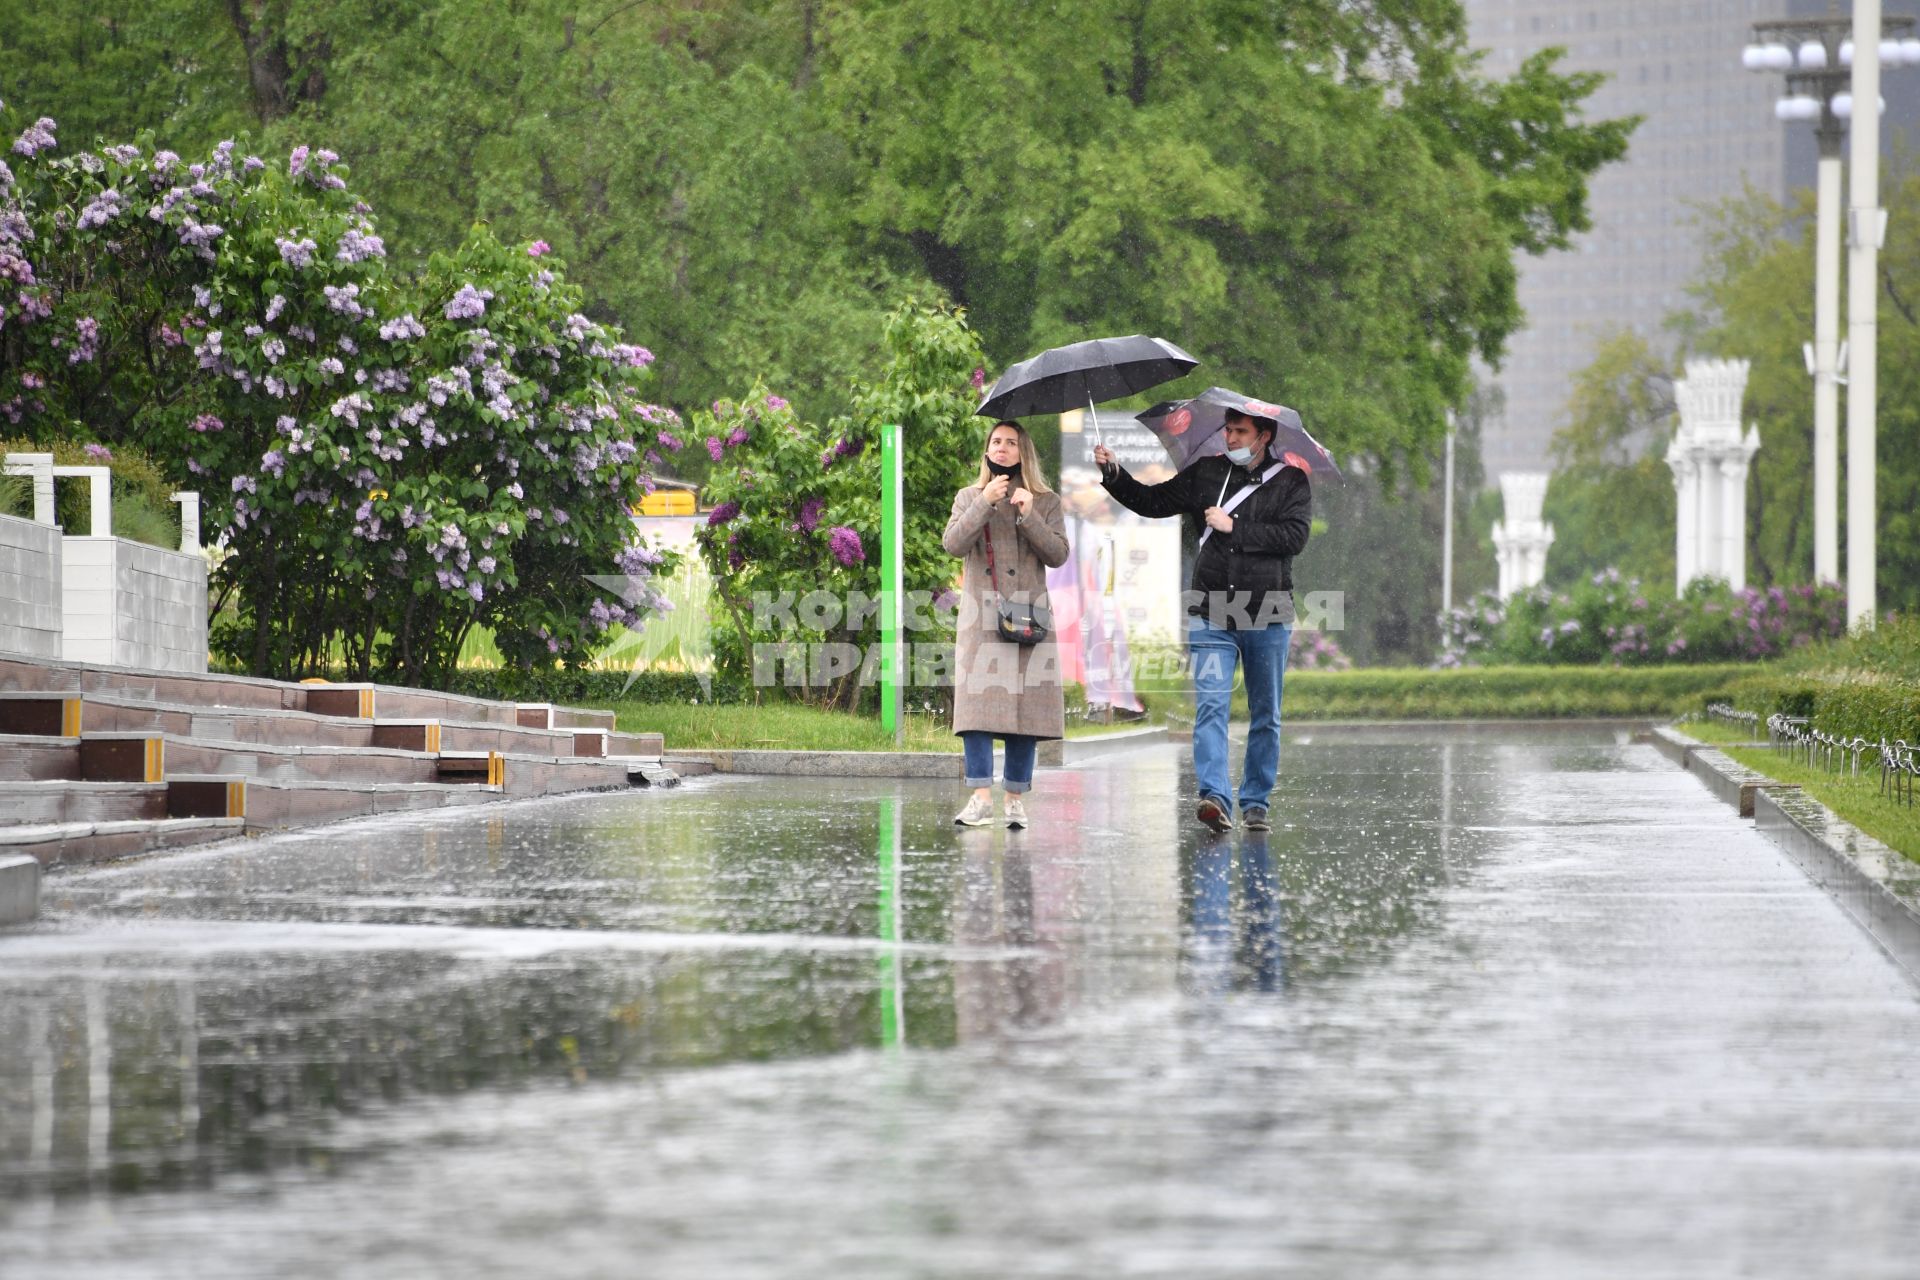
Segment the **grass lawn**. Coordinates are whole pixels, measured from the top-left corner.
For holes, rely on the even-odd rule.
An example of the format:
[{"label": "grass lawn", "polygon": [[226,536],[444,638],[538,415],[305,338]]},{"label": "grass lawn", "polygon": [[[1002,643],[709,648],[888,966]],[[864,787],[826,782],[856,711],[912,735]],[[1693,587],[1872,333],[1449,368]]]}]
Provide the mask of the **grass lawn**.
[{"label": "grass lawn", "polygon": [[1864,762],[1859,777],[1800,764],[1767,747],[1763,736],[1757,745],[1745,727],[1717,721],[1691,721],[1675,726],[1689,736],[1719,747],[1741,764],[1782,782],[1801,785],[1808,793],[1849,822],[1913,860],[1920,863],[1920,806],[1911,807],[1880,794],[1879,769]]},{"label": "grass lawn", "polygon": [[[755,706],[690,705],[644,702],[624,702],[613,705],[621,731],[663,733],[669,750],[761,749],[959,752],[961,745],[945,716],[909,715],[905,742],[897,747],[892,736],[883,732],[876,716],[855,715],[784,703]],[[1066,735],[1074,740],[1156,726],[1162,722],[1151,717],[1141,720],[1117,720],[1112,726],[1070,718]]]}]

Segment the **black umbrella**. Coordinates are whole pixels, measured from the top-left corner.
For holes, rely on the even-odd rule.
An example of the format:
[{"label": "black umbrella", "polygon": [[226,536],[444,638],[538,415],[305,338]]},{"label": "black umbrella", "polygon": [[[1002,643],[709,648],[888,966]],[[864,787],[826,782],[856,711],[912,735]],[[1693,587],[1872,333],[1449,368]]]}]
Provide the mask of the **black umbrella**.
[{"label": "black umbrella", "polygon": [[1009,367],[988,391],[975,415],[1014,418],[1043,413],[1058,413],[1133,394],[1185,375],[1199,363],[1194,357],[1164,339],[1138,334],[1122,337],[1087,340],[1052,349]]},{"label": "black umbrella", "polygon": [[1246,396],[1229,388],[1213,387],[1191,399],[1161,403],[1135,416],[1155,434],[1178,469],[1183,469],[1197,458],[1226,451],[1223,436],[1226,412],[1231,409],[1278,424],[1269,452],[1270,458],[1297,466],[1316,479],[1344,479],[1329,452],[1305,430],[1299,414],[1289,407]]}]

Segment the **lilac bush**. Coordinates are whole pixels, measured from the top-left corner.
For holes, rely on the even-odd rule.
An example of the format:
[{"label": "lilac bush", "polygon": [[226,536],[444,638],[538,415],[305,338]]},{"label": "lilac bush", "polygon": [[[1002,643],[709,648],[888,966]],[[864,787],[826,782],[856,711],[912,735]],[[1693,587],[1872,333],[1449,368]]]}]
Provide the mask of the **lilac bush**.
[{"label": "lilac bush", "polygon": [[1655,665],[1665,663],[1702,663],[1770,659],[1847,632],[1843,593],[1835,586],[1750,587],[1734,593],[1722,580],[1698,580],[1680,598],[1660,598],[1639,582],[1608,568],[1565,592],[1539,586],[1503,601],[1488,592],[1443,618],[1443,652],[1438,665],[1541,664]]},{"label": "lilac bush", "polygon": [[[581,659],[608,625],[638,626],[660,603],[650,583],[663,558],[637,542],[627,505],[649,486],[649,445],[677,420],[642,395],[653,355],[582,314],[583,300],[537,247],[503,245],[482,228],[414,273],[393,269],[370,209],[350,192],[346,167],[327,149],[296,148],[285,163],[269,163],[225,142],[194,164],[146,140],[63,156],[52,121],[39,120],[13,144],[20,172],[0,171],[0,412],[30,437],[133,444],[173,465],[178,483],[201,491],[207,531],[222,547],[213,582],[227,607],[214,630],[216,651],[257,674],[295,676],[345,661],[351,672],[425,682],[446,678],[469,629],[490,627],[503,656],[526,666]],[[626,581],[611,592],[590,579]]]}]

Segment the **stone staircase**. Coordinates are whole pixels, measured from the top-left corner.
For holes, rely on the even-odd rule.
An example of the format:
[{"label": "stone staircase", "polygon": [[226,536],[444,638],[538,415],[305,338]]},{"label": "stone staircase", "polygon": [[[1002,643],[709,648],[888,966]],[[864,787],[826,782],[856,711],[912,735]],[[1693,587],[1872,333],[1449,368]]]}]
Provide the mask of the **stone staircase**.
[{"label": "stone staircase", "polygon": [[85,862],[354,817],[589,790],[674,784],[678,776],[662,764],[662,736],[619,732],[611,712],[501,702],[374,684],[291,683],[234,676],[161,673],[0,655],[0,856],[29,853],[44,865]]}]

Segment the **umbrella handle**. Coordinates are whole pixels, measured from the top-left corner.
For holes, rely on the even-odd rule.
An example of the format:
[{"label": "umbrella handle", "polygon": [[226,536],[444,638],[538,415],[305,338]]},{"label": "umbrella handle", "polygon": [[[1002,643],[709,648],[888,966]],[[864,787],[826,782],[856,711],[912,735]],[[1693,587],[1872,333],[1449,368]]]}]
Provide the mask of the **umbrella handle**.
[{"label": "umbrella handle", "polygon": [[1096,441],[1097,446],[1104,447],[1103,435],[1091,395],[1089,395],[1088,409],[1089,417],[1095,427]]}]

